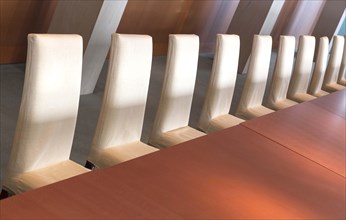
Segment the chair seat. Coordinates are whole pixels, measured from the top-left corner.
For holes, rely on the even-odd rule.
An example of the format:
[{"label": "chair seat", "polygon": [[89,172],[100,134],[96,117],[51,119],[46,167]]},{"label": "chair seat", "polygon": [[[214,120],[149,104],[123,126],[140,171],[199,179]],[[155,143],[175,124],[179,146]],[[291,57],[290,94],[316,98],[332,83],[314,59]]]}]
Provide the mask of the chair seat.
[{"label": "chair seat", "polygon": [[327,91],[328,92],[335,92],[346,88],[346,87],[336,83],[332,83],[324,85],[323,90]]},{"label": "chair seat", "polygon": [[320,91],[314,94],[313,95],[317,97],[321,97],[330,94],[328,92],[321,90]]},{"label": "chair seat", "polygon": [[225,114],[227,115],[222,115],[211,119],[209,124],[208,129],[206,132],[208,133],[220,130],[234,126],[239,124],[244,121],[244,120],[229,114]]},{"label": "chair seat", "polygon": [[150,146],[139,141],[135,141],[137,142],[134,142],[117,146],[104,148],[100,148],[94,149],[95,153],[89,155],[88,161],[89,161],[94,164],[97,168],[104,168],[112,166],[122,162],[126,161],[145,155],[153,152],[158,151],[158,149]]},{"label": "chair seat", "polygon": [[270,113],[274,112],[274,111],[261,105],[262,106],[258,106],[251,108],[249,108],[242,112],[239,112],[235,115],[243,119],[247,120],[262,116]]},{"label": "chair seat", "polygon": [[10,192],[16,194],[27,191],[31,190],[69,178],[74,176],[88,172],[89,170],[82,166],[70,160],[67,160],[62,162],[39,169],[32,171],[22,173],[9,177],[9,179],[4,182],[4,188]]},{"label": "chair seat", "polygon": [[289,99],[284,99],[282,100],[274,102],[276,103],[271,103],[268,107],[275,110],[279,110],[287,108],[292,106],[298,104],[298,103]]},{"label": "chair seat", "polygon": [[338,84],[343,85],[341,86],[346,86],[346,79],[345,78],[341,79],[339,82],[338,80]]},{"label": "chair seat", "polygon": [[160,134],[158,138],[151,140],[150,144],[151,144],[158,147],[167,147],[175,145],[204,135],[206,134],[191,127],[187,126],[184,127],[176,129]]},{"label": "chair seat", "polygon": [[299,103],[312,100],[316,98],[316,97],[306,93],[295,93],[297,94],[293,94],[295,95],[289,98],[294,101]]}]

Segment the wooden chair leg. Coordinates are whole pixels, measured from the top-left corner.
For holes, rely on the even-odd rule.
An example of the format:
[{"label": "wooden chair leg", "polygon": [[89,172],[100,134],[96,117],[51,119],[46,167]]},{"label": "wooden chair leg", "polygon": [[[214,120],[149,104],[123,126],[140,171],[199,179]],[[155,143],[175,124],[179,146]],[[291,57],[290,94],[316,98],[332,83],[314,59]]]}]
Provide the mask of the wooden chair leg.
[{"label": "wooden chair leg", "polygon": [[92,163],[88,161],[86,161],[85,167],[91,170],[95,169],[95,165]]}]

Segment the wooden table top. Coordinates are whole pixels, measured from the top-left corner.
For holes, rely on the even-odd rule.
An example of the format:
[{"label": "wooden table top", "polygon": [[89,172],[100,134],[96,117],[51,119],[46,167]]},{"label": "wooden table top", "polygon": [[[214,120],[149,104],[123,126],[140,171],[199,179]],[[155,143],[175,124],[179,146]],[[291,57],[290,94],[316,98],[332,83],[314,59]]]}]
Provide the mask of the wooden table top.
[{"label": "wooden table top", "polygon": [[5,199],[0,202],[1,214],[1,219],[135,219],[269,219],[345,219],[345,178],[281,145],[243,126],[237,126],[177,145],[103,170],[94,171],[32,191]]},{"label": "wooden table top", "polygon": [[344,118],[346,118],[346,89],[340,91],[338,91],[322,97],[312,100],[311,103],[323,108],[327,110]]},{"label": "wooden table top", "polygon": [[345,148],[346,140],[345,133],[346,119],[340,114],[345,111],[345,95],[346,89],[309,102],[302,103],[298,105],[285,109],[242,123],[242,126],[249,128],[270,139],[312,160],[345,177]]}]

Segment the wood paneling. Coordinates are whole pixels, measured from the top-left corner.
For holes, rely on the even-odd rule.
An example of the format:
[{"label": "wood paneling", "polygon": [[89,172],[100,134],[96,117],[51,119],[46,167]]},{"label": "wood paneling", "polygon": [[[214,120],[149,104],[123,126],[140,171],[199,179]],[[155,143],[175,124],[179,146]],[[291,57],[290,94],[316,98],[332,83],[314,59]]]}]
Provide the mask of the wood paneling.
[{"label": "wood paneling", "polygon": [[183,27],[181,33],[192,33],[197,34],[200,38],[200,52],[210,52],[214,51],[216,40],[216,34],[221,33],[226,33],[229,25],[231,21],[240,0],[236,1],[193,1],[191,6],[187,17]]},{"label": "wood paneling", "polygon": [[164,55],[167,51],[168,35],[170,34],[179,33],[188,13],[192,1],[160,1],[150,0],[146,1],[138,0],[129,0],[126,7],[117,31],[118,33],[139,34],[148,34],[153,37],[155,54]]},{"label": "wood paneling", "polygon": [[285,1],[284,5],[279,15],[272,32],[271,34],[273,38],[273,48],[278,48],[279,45],[280,35],[282,35],[285,29],[289,22],[289,19],[293,14],[297,5],[298,1],[296,0],[288,0],[290,1]]},{"label": "wood paneling", "polygon": [[201,52],[212,52],[214,48],[217,33],[225,33],[232,18],[235,10],[240,0],[234,1],[223,0],[217,1],[212,0],[198,1],[191,1],[187,0],[175,1],[165,1],[149,0],[145,1],[139,0],[129,0],[121,21],[117,31],[119,33],[148,34],[153,37],[154,47],[154,55],[165,55],[167,52],[169,34],[196,34],[200,36],[201,47],[200,48]]},{"label": "wood paneling", "polygon": [[46,33],[56,6],[57,2],[56,0],[14,0],[8,1],[0,1],[0,64],[9,63],[16,63],[25,62],[26,58],[27,44],[27,37],[28,33]]},{"label": "wood paneling", "polygon": [[326,36],[331,40],[339,23],[339,22],[346,7],[346,3],[345,1],[335,0],[327,0],[317,21],[314,29],[312,33],[313,36],[316,36],[316,38]]},{"label": "wood paneling", "polygon": [[227,33],[232,34],[239,34],[241,42],[240,51],[238,71],[241,72],[244,68],[251,52],[253,37],[255,34],[259,34],[263,24],[271,7],[273,1],[271,0],[266,1],[248,0],[241,0],[230,24]]},{"label": "wood paneling", "polygon": [[288,19],[288,21],[287,25],[285,25],[283,32],[280,34],[287,35],[291,35],[296,37],[296,48],[298,45],[298,40],[299,36],[304,35],[312,35],[313,29],[315,26],[317,20],[325,4],[326,0],[313,1],[307,0],[299,0],[292,14]]},{"label": "wood paneling", "polygon": [[48,31],[49,33],[66,34],[80,34],[83,38],[83,46],[84,50],[86,49],[91,35],[103,3],[104,2],[100,0],[96,1],[90,1],[70,0],[66,1],[64,0],[60,0],[58,3]]},{"label": "wood paneling", "polygon": [[[200,36],[200,52],[205,53],[213,52],[215,45],[216,34],[223,33],[238,34],[241,38],[241,44],[239,68],[240,72],[244,67],[251,51],[253,35],[259,33],[274,0],[259,1],[255,0],[205,0],[201,1],[181,0],[129,0],[117,31],[118,33],[148,34],[153,37],[154,45],[154,55],[166,55],[167,51],[169,34],[196,34]],[[88,1],[72,0],[0,0],[0,63],[8,63],[25,62],[27,42],[26,37],[29,32],[44,33],[73,33],[82,34],[84,41],[84,49],[86,48],[103,1],[93,0]],[[304,22],[312,22],[315,27],[312,34],[318,37],[326,35],[331,39],[340,18],[346,3],[338,0],[328,0],[322,10],[319,18],[316,22],[317,13],[314,18],[304,17]],[[274,49],[278,46],[278,42],[280,34],[293,34],[297,32],[291,24],[297,11],[298,0],[286,0],[272,32]],[[302,15],[312,10],[300,9]],[[306,5],[314,5],[314,2],[306,1]],[[298,29],[303,28],[298,25]],[[315,21],[307,21],[312,19]]]}]

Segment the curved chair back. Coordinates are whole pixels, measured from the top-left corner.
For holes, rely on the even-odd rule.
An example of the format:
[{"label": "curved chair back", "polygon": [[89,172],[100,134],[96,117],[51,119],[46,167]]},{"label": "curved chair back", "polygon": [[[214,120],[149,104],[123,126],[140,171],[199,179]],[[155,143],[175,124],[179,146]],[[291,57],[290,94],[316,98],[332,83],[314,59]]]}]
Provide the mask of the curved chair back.
[{"label": "curved chair back", "polygon": [[271,56],[272,44],[272,40],[271,36],[255,35],[254,37],[250,59],[248,71],[241,96],[236,115],[242,118],[247,119],[252,118],[247,116],[245,112],[249,109],[257,107],[262,105],[262,103],[265,91],[269,68]]},{"label": "curved chair back", "polygon": [[69,159],[76,123],[80,93],[82,62],[82,53],[83,49],[81,36],[75,35],[50,35],[28,34],[28,55],[26,65],[25,76],[22,99],[16,129],[14,140],[9,161],[9,172],[18,173],[34,170]]},{"label": "curved chair back", "polygon": [[88,160],[86,166],[90,168],[94,167],[103,168],[111,166],[124,161],[132,159],[157,150],[157,149],[140,142],[142,131],[149,84],[152,59],[152,39],[149,35],[119,34],[115,33],[112,36],[110,60],[109,65],[103,100],[97,125],[91,148],[88,156]]},{"label": "curved chair back", "polygon": [[332,89],[328,88],[329,83],[330,84],[336,84],[337,82],[339,72],[342,60],[343,53],[344,43],[345,40],[343,36],[334,36],[333,39],[333,43],[332,48],[330,53],[330,57],[325,75],[323,83],[322,88],[330,92],[335,91]]},{"label": "curved chair back", "polygon": [[268,99],[268,106],[274,109],[278,109],[277,104],[281,101],[286,100],[288,88],[292,72],[294,59],[295,47],[295,36],[280,36],[280,43],[277,57],[275,65],[269,94]]},{"label": "curved chair back", "polygon": [[23,92],[13,145],[11,151],[7,173],[4,183],[4,187],[15,193],[17,193],[42,186],[75,175],[88,171],[85,168],[69,160],[76,123],[79,102],[81,81],[83,48],[82,39],[79,35],[30,34],[28,36],[28,49]]},{"label": "curved chair back", "polygon": [[[345,76],[346,72],[346,42],[344,42],[344,46],[342,59],[340,68],[338,78],[338,83],[341,85],[346,86],[346,80]],[[344,37],[344,41],[346,41],[346,34]]]},{"label": "curved chair back", "polygon": [[315,64],[314,70],[312,76],[311,81],[308,92],[312,95],[317,96],[322,96],[327,94],[329,94],[321,90],[324,77],[327,66],[328,61],[329,49],[329,42],[328,37],[321,37],[319,41],[319,46],[317,58]]},{"label": "curved chair back", "polygon": [[104,148],[128,143],[140,140],[141,136],[148,91],[150,77],[152,57],[152,38],[147,35],[138,35],[112,34],[112,40],[110,62],[100,114],[92,144],[92,148]]},{"label": "curved chair back", "polygon": [[211,75],[205,100],[199,122],[199,126],[202,130],[207,131],[209,126],[210,120],[218,116],[228,114],[231,106],[236,80],[238,66],[240,45],[240,40],[238,35],[234,35],[218,34],[213,66]]},{"label": "curved chair back", "polygon": [[313,96],[307,94],[307,91],[311,74],[315,47],[315,37],[309,36],[303,35],[305,36],[300,36],[299,41],[298,49],[293,71],[289,87],[287,96],[288,98],[297,102],[301,102],[310,100],[314,98]]},{"label": "curved chair back", "polygon": [[[174,130],[186,127],[188,128],[189,119],[193,95],[196,77],[199,51],[199,37],[196,35],[170,35],[166,68],[164,81],[158,108],[149,142],[154,145],[159,147],[168,146],[181,141],[175,140],[171,141],[161,140],[161,134]],[[197,135],[194,134],[189,138],[179,132],[176,133],[183,138],[180,140],[187,140]],[[184,133],[191,131],[191,129],[189,129],[181,132]],[[196,133],[194,129],[192,133]],[[174,136],[173,139],[177,139]],[[197,132],[198,134],[202,132]]]},{"label": "curved chair back", "polygon": [[196,77],[198,60],[199,46],[199,37],[196,35],[169,35],[169,45],[166,70],[160,101],[155,120],[153,132],[163,133],[178,128],[183,127],[188,125]]}]

